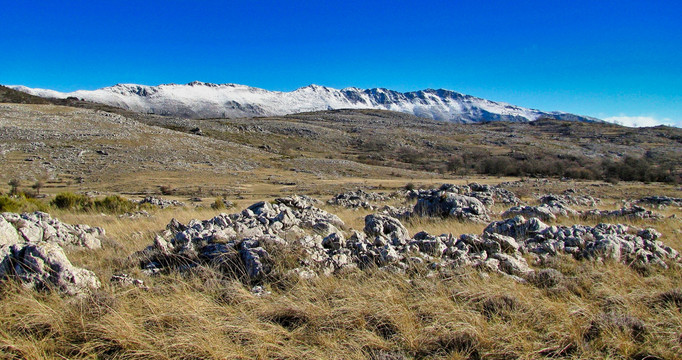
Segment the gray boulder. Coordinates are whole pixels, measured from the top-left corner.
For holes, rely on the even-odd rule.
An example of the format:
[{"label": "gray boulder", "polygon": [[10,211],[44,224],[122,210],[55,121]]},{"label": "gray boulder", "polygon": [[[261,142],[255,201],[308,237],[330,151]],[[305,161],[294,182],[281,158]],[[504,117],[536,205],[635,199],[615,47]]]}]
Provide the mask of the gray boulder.
[{"label": "gray boulder", "polygon": [[364,232],[371,237],[383,239],[387,239],[391,244],[396,245],[404,244],[410,238],[407,230],[400,221],[390,216],[377,214],[370,214],[365,217],[365,223]]},{"label": "gray boulder", "polygon": [[87,270],[73,266],[64,253],[63,249],[55,244],[43,242],[38,244],[13,245],[11,253],[13,268],[13,273],[25,286],[39,290],[50,289],[54,287],[69,295],[81,295],[91,290],[98,289],[101,285],[95,274]]},{"label": "gray boulder", "polygon": [[430,216],[453,217],[460,219],[481,222],[489,221],[488,211],[481,201],[473,197],[449,193],[444,193],[438,196],[433,196],[420,198],[415,206],[413,213],[422,216]]},{"label": "gray boulder", "polygon": [[527,237],[531,237],[544,231],[549,227],[537,218],[531,218],[527,220],[522,216],[515,216],[514,218],[490,223],[484,230],[484,233],[494,233],[508,236],[518,240],[522,240]]},{"label": "gray boulder", "polygon": [[556,216],[552,212],[549,207],[543,206],[517,206],[509,209],[502,213],[502,217],[507,218],[518,216],[533,217],[541,219],[543,221],[552,221],[556,220]]}]

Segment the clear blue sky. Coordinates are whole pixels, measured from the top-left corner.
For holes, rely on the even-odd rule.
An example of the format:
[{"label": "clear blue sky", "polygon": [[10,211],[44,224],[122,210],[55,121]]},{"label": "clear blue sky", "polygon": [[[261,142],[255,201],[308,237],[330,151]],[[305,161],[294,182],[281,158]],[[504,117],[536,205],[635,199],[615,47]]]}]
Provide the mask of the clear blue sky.
[{"label": "clear blue sky", "polygon": [[1,1],[0,6],[0,83],[61,90],[92,89],[120,83],[160,84],[189,82],[195,80],[218,83],[239,83],[274,90],[287,91],[313,83],[339,88],[353,86],[364,88],[383,87],[404,91],[428,88],[445,88],[481,97],[544,110],[559,110],[604,118],[619,117],[672,122],[682,127],[682,0],[631,1],[303,1],[39,1]]}]

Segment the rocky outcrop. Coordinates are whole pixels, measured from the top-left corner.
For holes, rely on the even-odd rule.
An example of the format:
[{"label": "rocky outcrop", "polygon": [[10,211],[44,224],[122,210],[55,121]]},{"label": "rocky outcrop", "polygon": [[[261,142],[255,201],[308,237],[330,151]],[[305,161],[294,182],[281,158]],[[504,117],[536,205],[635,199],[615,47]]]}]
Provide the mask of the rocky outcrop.
[{"label": "rocky outcrop", "polygon": [[0,279],[14,278],[21,282],[24,286],[41,290],[57,289],[69,295],[81,295],[89,291],[100,287],[100,283],[95,274],[90,271],[73,266],[66,256],[62,247],[82,247],[92,249],[101,247],[101,238],[104,234],[104,230],[100,228],[92,228],[86,225],[73,225],[65,224],[45,213],[36,212],[22,214],[6,213],[0,214]]},{"label": "rocky outcrop", "polygon": [[142,253],[142,265],[146,272],[152,274],[167,268],[192,267],[202,264],[213,264],[247,276],[252,279],[260,279],[269,272],[271,262],[266,248],[279,245],[287,245],[283,237],[300,238],[309,233],[315,233],[327,236],[338,232],[346,225],[337,216],[316,208],[313,199],[299,195],[276,199],[274,203],[266,202],[255,203],[240,213],[219,215],[209,220],[202,221],[194,220],[185,225],[181,224],[174,219],[167,225],[167,230],[157,237],[154,244]]},{"label": "rocky outcrop", "polygon": [[10,249],[8,256],[12,268],[0,270],[0,277],[12,276],[21,281],[24,286],[41,290],[57,289],[68,295],[80,295],[102,286],[93,272],[73,266],[66,256],[62,248],[54,243],[41,242],[36,244],[13,245]]},{"label": "rocky outcrop", "polygon": [[389,198],[381,194],[370,192],[366,192],[360,189],[361,190],[347,192],[338,194],[328,201],[327,203],[331,205],[343,206],[343,207],[355,209],[362,208],[373,210],[377,207],[376,202],[385,201]]},{"label": "rocky outcrop", "polygon": [[582,194],[578,194],[578,191],[574,189],[566,189],[561,195],[549,194],[543,196],[539,199],[542,204],[560,203],[566,206],[572,205],[579,206],[596,206],[601,203],[601,199],[587,195]]},{"label": "rocky outcrop", "polygon": [[602,223],[593,227],[584,225],[562,226],[548,226],[536,218],[531,218],[527,220],[520,215],[515,218],[491,223],[483,232],[511,236],[520,243],[522,251],[543,257],[556,255],[560,253],[573,255],[576,259],[609,259],[631,265],[641,266],[656,265],[667,268],[667,261],[680,262],[680,257],[677,251],[665,245],[657,239],[662,235],[653,229],[640,229],[623,225],[606,224]]},{"label": "rocky outcrop", "polygon": [[469,183],[471,184],[458,186],[451,184],[444,184],[438,188],[425,190],[420,189],[407,191],[406,197],[409,199],[416,199],[437,197],[449,193],[468,196],[477,199],[487,206],[492,206],[497,201],[506,204],[516,205],[521,203],[520,199],[512,192],[501,187],[476,183]]},{"label": "rocky outcrop", "polygon": [[414,208],[413,214],[421,216],[430,216],[453,217],[463,220],[467,220],[479,222],[485,222],[490,221],[488,211],[481,201],[475,198],[463,195],[459,195],[452,193],[442,193],[437,195],[420,198]]},{"label": "rocky outcrop", "polygon": [[591,210],[583,212],[583,217],[602,218],[622,218],[631,219],[654,220],[658,220],[663,218],[664,216],[660,214],[655,213],[640,206],[634,205],[630,207],[626,207],[616,210]]},{"label": "rocky outcrop", "polygon": [[682,207],[682,198],[678,198],[663,196],[649,196],[638,200],[637,203],[663,208],[669,206]]},{"label": "rocky outcrop", "polygon": [[[667,261],[679,261],[679,254],[657,240],[661,235],[652,229],[634,229],[619,225],[601,224],[593,227],[577,225],[571,227],[547,225],[539,219],[516,216],[506,220],[489,223],[481,235],[467,234],[456,236],[449,234],[434,235],[420,232],[411,237],[407,229],[397,218],[384,214],[371,214],[366,216],[363,231],[348,230],[338,217],[315,207],[310,199],[293,196],[269,202],[256,203],[239,213],[218,215],[212,219],[203,221],[193,220],[186,225],[173,220],[151,246],[139,254],[144,271],[151,275],[169,269],[183,270],[201,266],[213,266],[229,276],[236,276],[248,281],[258,283],[272,277],[278,254],[295,254],[298,264],[287,271],[288,275],[308,279],[324,274],[329,275],[340,271],[377,267],[391,271],[404,271],[414,266],[437,271],[467,266],[508,276],[520,281],[549,281],[534,275],[535,271],[527,263],[524,254],[531,254],[539,260],[562,253],[572,255],[579,259],[613,259],[630,264],[667,266]],[[447,193],[444,198],[430,204],[421,199],[422,206],[437,215],[465,213],[464,209],[473,207],[460,205],[473,203],[485,210],[479,199]]]},{"label": "rocky outcrop", "polygon": [[33,243],[46,242],[52,243],[61,246],[69,246],[84,247],[90,249],[97,249],[101,247],[101,242],[100,238],[106,235],[104,229],[81,224],[73,225],[63,223],[44,212],[22,213],[21,214],[11,213],[4,213],[0,214],[0,245],[19,242]]},{"label": "rocky outcrop", "polygon": [[538,218],[544,221],[552,221],[559,217],[578,216],[579,212],[571,208],[563,202],[554,200],[546,202],[539,206],[517,206],[509,209],[502,213],[502,217],[507,218],[519,215]]},{"label": "rocky outcrop", "polygon": [[552,221],[556,220],[556,216],[552,212],[550,208],[543,206],[517,206],[508,209],[502,213],[502,218],[508,218],[517,216],[532,217],[538,218],[544,221]]}]

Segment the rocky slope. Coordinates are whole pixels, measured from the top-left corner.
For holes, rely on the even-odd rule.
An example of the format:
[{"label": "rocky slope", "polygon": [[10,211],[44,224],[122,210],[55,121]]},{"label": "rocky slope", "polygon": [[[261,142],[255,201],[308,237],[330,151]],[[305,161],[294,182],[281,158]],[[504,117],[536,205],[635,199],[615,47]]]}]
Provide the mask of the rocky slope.
[{"label": "rocky slope", "polygon": [[23,86],[12,86],[11,88],[42,97],[62,99],[72,97],[119,107],[139,112],[194,118],[226,118],[282,115],[313,111],[352,108],[357,109],[376,109],[396,111],[431,119],[464,123],[488,121],[506,121],[525,122],[547,117],[564,120],[595,121],[599,119],[560,112],[545,112],[492,101],[442,89],[437,90],[429,89],[404,93],[382,88],[367,89],[351,88],[337,89],[315,85],[311,85],[289,92],[270,91],[238,84],[214,84],[195,81],[186,85],[168,84],[153,86],[130,84],[121,84],[91,91],[83,90],[67,93],[44,89],[34,89]]}]

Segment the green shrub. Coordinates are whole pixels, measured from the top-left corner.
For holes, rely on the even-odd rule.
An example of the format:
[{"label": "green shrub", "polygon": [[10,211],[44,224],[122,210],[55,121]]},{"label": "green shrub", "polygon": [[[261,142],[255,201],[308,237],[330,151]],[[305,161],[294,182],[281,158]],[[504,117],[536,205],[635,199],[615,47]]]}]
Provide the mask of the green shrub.
[{"label": "green shrub", "polygon": [[46,204],[39,200],[34,198],[28,198],[24,196],[20,196],[15,198],[7,196],[0,196],[0,212],[25,212],[42,211],[47,212],[49,208]]},{"label": "green shrub", "polygon": [[226,207],[224,201],[222,197],[216,197],[216,198],[212,204],[211,203],[211,208],[217,210],[222,210],[226,209]]},{"label": "green shrub", "polygon": [[93,206],[96,211],[108,213],[122,213],[129,212],[135,209],[137,205],[122,197],[117,195],[112,195],[100,200],[95,200]]},{"label": "green shrub", "polygon": [[51,201],[51,205],[55,207],[60,209],[71,210],[87,210],[91,208],[93,203],[91,199],[85,195],[70,193],[72,192],[64,192],[56,195],[56,197]]},{"label": "green shrub", "polygon": [[0,211],[5,212],[15,212],[20,211],[21,204],[19,202],[12,198],[2,195],[4,196],[0,196]]}]

